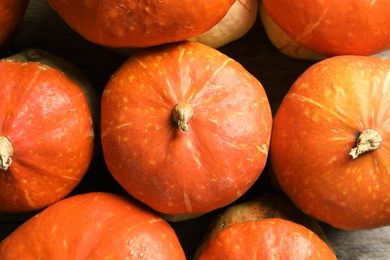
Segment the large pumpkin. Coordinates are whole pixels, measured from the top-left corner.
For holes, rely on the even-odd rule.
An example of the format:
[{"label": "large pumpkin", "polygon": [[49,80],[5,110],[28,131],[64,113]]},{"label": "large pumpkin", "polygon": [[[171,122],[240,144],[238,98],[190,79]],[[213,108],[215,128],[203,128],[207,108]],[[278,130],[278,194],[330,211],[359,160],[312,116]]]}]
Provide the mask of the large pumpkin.
[{"label": "large pumpkin", "polygon": [[31,259],[76,259],[80,260],[93,259],[165,259],[170,260],[185,259],[184,252],[174,231],[169,224],[149,210],[118,195],[107,193],[92,192],[73,196],[57,202],[25,222],[0,243],[0,259],[8,260]]},{"label": "large pumpkin", "polygon": [[389,173],[390,129],[390,60],[383,58],[359,56],[337,56],[317,63],[304,72],[292,86],[283,100],[275,116],[270,152],[273,171],[280,186],[298,207],[308,214],[333,226],[344,229],[365,229],[390,225],[390,177]]},{"label": "large pumpkin", "polygon": [[0,211],[9,212],[29,211],[42,208],[64,197],[79,183],[89,167],[93,153],[94,145],[94,134],[92,113],[85,94],[80,86],[66,76],[62,71],[39,62],[27,61],[16,61],[11,58],[0,61],[0,91],[2,98],[0,105],[0,172]]},{"label": "large pumpkin", "polygon": [[220,21],[226,14],[236,0],[215,0],[211,1],[207,0],[198,1],[186,0],[182,1],[172,0],[148,1],[128,0],[130,1],[114,0],[72,0],[68,1],[58,0],[49,0],[48,2],[52,7],[64,20],[67,24],[83,37],[92,42],[102,45],[112,47],[144,47],[185,40],[191,37],[202,33],[208,30]]},{"label": "large pumpkin", "polygon": [[[290,41],[285,41],[287,36],[283,36],[278,29],[274,30],[267,27],[272,24],[267,17],[265,25],[267,32],[272,42],[279,43],[277,47],[288,54],[297,55],[305,55],[305,52],[298,49],[294,50],[290,45],[299,45],[311,51],[325,56],[329,56],[350,54],[371,55],[390,48],[390,0],[367,1],[359,0],[347,0],[343,1],[335,0],[322,1],[318,0],[260,0],[265,9],[259,13],[264,17],[269,15],[270,19],[297,44],[295,44]],[[280,44],[281,38],[283,38],[284,46]]]},{"label": "large pumpkin", "polygon": [[19,31],[21,25],[30,0],[2,0],[0,3],[0,45],[4,45],[8,43],[16,36]]},{"label": "large pumpkin", "polygon": [[108,169],[114,177],[130,194],[160,212],[170,214],[204,213],[231,203],[249,189],[260,175],[266,163],[270,138],[272,117],[268,100],[261,83],[237,62],[216,50],[196,42],[182,42],[145,50],[133,56],[118,69],[107,84],[103,93],[101,108],[101,133],[103,152]]}]

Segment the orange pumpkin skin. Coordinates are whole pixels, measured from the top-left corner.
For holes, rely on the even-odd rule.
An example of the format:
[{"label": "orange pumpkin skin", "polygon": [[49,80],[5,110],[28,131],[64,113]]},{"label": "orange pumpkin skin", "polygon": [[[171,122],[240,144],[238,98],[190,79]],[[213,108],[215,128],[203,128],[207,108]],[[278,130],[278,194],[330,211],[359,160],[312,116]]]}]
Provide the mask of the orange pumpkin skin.
[{"label": "orange pumpkin skin", "polygon": [[185,40],[196,35],[203,33],[219,22],[226,14],[236,0],[216,0],[212,1],[206,0],[195,2],[191,0],[180,1],[172,0],[150,1],[144,1],[132,0],[128,1],[116,0],[105,1],[101,0],[74,0],[70,1],[54,0],[47,1],[52,7],[64,20],[67,24],[82,36],[90,41],[101,45],[113,47],[145,47]]},{"label": "orange pumpkin skin", "polygon": [[[270,158],[275,175],[281,188],[301,210],[315,218],[341,229],[370,229],[390,224],[390,181],[388,161],[390,148],[390,126],[388,118],[390,117],[390,87],[389,83],[390,67],[390,60],[376,57],[352,56],[338,56],[316,63],[301,75],[292,86],[284,98],[275,116],[270,151]],[[350,155],[366,129],[371,129],[380,134],[382,141],[378,149],[361,154],[355,159]],[[369,141],[369,146],[373,145],[376,137]]]},{"label": "orange pumpkin skin", "polygon": [[317,235],[307,228],[298,224],[287,220],[276,218],[269,218],[258,220],[238,223],[224,229],[212,237],[197,260],[222,259],[220,260],[241,259],[280,259],[299,260],[308,259],[335,260],[336,257],[331,249]]},{"label": "orange pumpkin skin", "polygon": [[[84,94],[80,87],[58,70],[36,62],[18,62],[1,60],[0,65],[0,91],[2,98],[0,105],[0,120],[1,156],[5,156],[4,148],[5,140],[9,141],[13,149],[10,160],[5,157],[1,160],[0,188],[0,211],[7,212],[16,212],[36,210],[44,207],[66,196],[80,181],[88,169],[92,157],[94,145],[94,136],[91,111]],[[5,167],[10,163],[9,168]]]},{"label": "orange pumpkin skin", "polygon": [[21,25],[30,0],[17,0],[19,1],[11,0],[2,0],[0,3],[0,46],[7,43],[14,38],[18,31]]},{"label": "orange pumpkin skin", "polygon": [[138,205],[115,194],[92,192],[70,197],[55,203],[25,222],[0,243],[0,259],[8,260],[19,259],[124,259],[165,259],[170,260],[185,259],[184,253],[174,231],[169,224],[156,215]]},{"label": "orange pumpkin skin", "polygon": [[369,1],[353,0],[344,1],[334,0],[328,1],[310,0],[306,1],[298,0],[262,0],[266,10],[273,20],[290,36],[297,42],[304,47],[310,50],[325,56],[330,56],[351,54],[370,55],[377,53],[390,48],[390,0]]},{"label": "orange pumpkin skin", "polygon": [[[260,175],[267,160],[272,121],[269,103],[265,92],[260,82],[246,71],[240,64],[215,49],[196,42],[182,42],[146,50],[133,56],[119,68],[107,84],[102,96],[101,115],[101,133],[103,153],[107,167],[115,179],[133,196],[160,212],[170,214],[203,213],[227,205],[242,195],[255,181]],[[193,109],[193,115],[188,124],[188,129],[183,133],[172,118],[174,106],[179,103],[189,104]]]}]

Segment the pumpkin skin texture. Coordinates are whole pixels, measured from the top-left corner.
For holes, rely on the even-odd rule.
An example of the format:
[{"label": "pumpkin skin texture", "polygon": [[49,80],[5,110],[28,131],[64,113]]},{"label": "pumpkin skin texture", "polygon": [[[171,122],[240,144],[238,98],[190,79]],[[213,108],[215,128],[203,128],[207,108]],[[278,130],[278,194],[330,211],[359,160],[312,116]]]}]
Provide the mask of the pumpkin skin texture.
[{"label": "pumpkin skin texture", "polygon": [[306,1],[296,0],[261,0],[268,14],[283,31],[299,44],[311,51],[328,57],[338,55],[371,55],[390,48],[390,0],[368,1],[359,1],[353,0],[343,1],[333,0],[329,1],[311,0]]},{"label": "pumpkin skin texture", "polygon": [[[390,181],[388,161],[389,155],[390,125],[388,119],[390,115],[390,93],[389,89],[390,60],[378,57],[348,56],[328,58],[315,64],[308,69],[296,80],[284,98],[275,116],[270,151],[270,158],[274,174],[281,188],[301,210],[319,220],[341,229],[370,229],[390,224]],[[356,148],[359,141],[359,151],[366,145],[370,148],[376,146],[377,149],[358,154]],[[369,137],[365,143],[359,139],[364,140],[363,136]]]},{"label": "pumpkin skin texture", "polygon": [[11,0],[2,0],[0,3],[0,45],[4,45],[10,42],[17,34],[21,25],[30,0],[17,0],[19,1]]},{"label": "pumpkin skin texture", "polygon": [[22,62],[6,60],[0,60],[0,90],[2,97],[0,104],[0,153],[2,157],[1,163],[0,186],[0,212],[18,212],[33,211],[45,207],[66,196],[79,183],[89,167],[93,153],[94,145],[94,137],[92,113],[84,93],[80,87],[58,70],[37,62]]},{"label": "pumpkin skin texture", "polygon": [[197,260],[210,259],[219,259],[223,260],[236,259],[288,259],[292,260],[313,259],[318,259],[335,260],[336,258],[332,250],[317,235],[307,228],[296,223],[284,219],[276,218],[269,218],[252,221],[246,221],[232,225],[221,231],[212,237]]},{"label": "pumpkin skin texture", "polygon": [[[126,191],[159,212],[169,214],[202,214],[231,203],[249,189],[261,173],[267,160],[272,122],[272,116],[267,96],[260,82],[246,71],[240,64],[215,49],[196,42],[182,42],[148,49],[132,56],[118,69],[107,84],[103,93],[101,108],[101,133],[103,153],[107,167],[113,176]],[[178,115],[174,110],[177,104],[184,105],[187,110],[180,110],[185,115],[180,121],[184,121],[192,108],[193,116],[187,124],[178,125],[173,118]]]},{"label": "pumpkin skin texture", "polygon": [[169,224],[155,214],[132,201],[125,199],[119,195],[101,192],[92,192],[69,197],[57,202],[25,222],[0,243],[0,259],[8,260],[17,259],[112,259],[185,259],[184,252],[174,231]]},{"label": "pumpkin skin texture", "polygon": [[211,1],[205,0],[195,2],[191,0],[181,1],[172,0],[150,1],[144,1],[132,0],[128,1],[118,0],[102,1],[104,0],[73,0],[69,1],[55,0],[49,0],[48,2],[51,6],[64,20],[72,29],[91,42],[110,47],[146,47],[185,40],[191,37],[202,33],[208,30],[220,21],[226,14],[236,0],[217,0]]}]

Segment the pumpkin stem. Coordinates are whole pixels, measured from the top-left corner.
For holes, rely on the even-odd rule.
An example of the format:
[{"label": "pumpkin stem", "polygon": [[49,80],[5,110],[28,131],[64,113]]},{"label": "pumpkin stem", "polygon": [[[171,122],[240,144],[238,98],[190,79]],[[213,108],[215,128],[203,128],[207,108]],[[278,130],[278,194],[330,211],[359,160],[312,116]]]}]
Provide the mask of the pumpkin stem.
[{"label": "pumpkin stem", "polygon": [[6,171],[11,164],[12,162],[11,156],[13,155],[13,148],[11,142],[6,137],[2,136],[0,136],[0,169]]},{"label": "pumpkin stem", "polygon": [[192,117],[193,115],[193,107],[190,103],[186,102],[181,102],[179,103],[178,103],[174,106],[172,116],[173,114],[173,119],[177,124],[180,130],[180,131],[185,132],[188,130],[188,123]]},{"label": "pumpkin stem", "polygon": [[353,159],[355,159],[361,154],[369,151],[373,151],[379,148],[381,144],[382,140],[382,138],[378,131],[371,129],[366,129],[360,133],[357,139],[356,145],[358,145],[354,148],[350,150],[352,151],[348,154],[351,155]]}]

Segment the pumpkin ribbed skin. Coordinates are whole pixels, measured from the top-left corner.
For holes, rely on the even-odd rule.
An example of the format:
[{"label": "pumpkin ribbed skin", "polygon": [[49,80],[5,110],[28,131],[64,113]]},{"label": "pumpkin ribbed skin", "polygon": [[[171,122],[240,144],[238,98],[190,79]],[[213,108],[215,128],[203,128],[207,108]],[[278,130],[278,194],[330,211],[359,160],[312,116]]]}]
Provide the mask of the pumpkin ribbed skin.
[{"label": "pumpkin ribbed skin", "polygon": [[[297,206],[306,213],[337,228],[348,229],[368,229],[390,224],[390,179],[388,162],[390,147],[390,112],[390,60],[376,57],[354,56],[337,56],[317,63],[304,72],[292,86],[284,98],[274,118],[270,155],[273,170],[280,186]],[[381,135],[382,141],[377,149],[360,154],[355,158],[354,151],[360,139],[368,128]],[[367,143],[373,148],[376,137]]]},{"label": "pumpkin ribbed skin", "polygon": [[[131,195],[147,204],[159,212],[171,214],[202,213],[227,205],[247,191],[259,176],[264,168],[267,159],[272,120],[269,103],[265,92],[260,82],[246,71],[240,64],[215,49],[193,42],[183,42],[146,50],[132,57],[120,67],[107,84],[102,96],[101,133],[103,152],[108,169],[114,177]],[[189,104],[193,109],[193,115],[188,124],[188,129],[182,132],[172,118],[174,106],[179,103]]]},{"label": "pumpkin ribbed skin", "polygon": [[182,1],[168,0],[153,1],[149,0],[140,1],[136,0],[125,1],[121,0],[72,0],[68,1],[56,0],[49,0],[48,2],[57,13],[65,20],[67,24],[82,36],[92,42],[111,47],[144,47],[157,45],[184,40],[196,35],[203,33],[219,22],[226,14],[236,0],[215,0],[211,1],[207,0],[198,1],[186,0]]},{"label": "pumpkin ribbed skin", "polygon": [[55,203],[25,222],[0,243],[0,259],[4,260],[35,259],[120,259],[151,259],[184,260],[185,256],[174,230],[162,219],[148,210],[133,202],[129,201],[118,195],[107,193],[91,192],[70,197]]},{"label": "pumpkin ribbed skin", "polygon": [[[84,94],[80,87],[66,77],[59,70],[34,62],[16,62],[2,60],[0,64],[0,91],[1,95],[0,110],[0,136],[7,138],[12,145],[13,149],[12,162],[6,171],[1,170],[0,179],[0,211],[13,212],[35,210],[46,206],[66,196],[80,181],[88,169],[92,157],[94,144],[94,135],[91,111]],[[2,164],[6,163],[3,159]]]},{"label": "pumpkin ribbed skin", "polygon": [[371,1],[351,0],[344,1],[334,0],[321,1],[317,0],[262,0],[266,10],[270,16],[281,29],[302,46],[310,50],[325,56],[330,56],[351,54],[370,55],[377,53],[390,48],[390,0],[384,0]]}]

